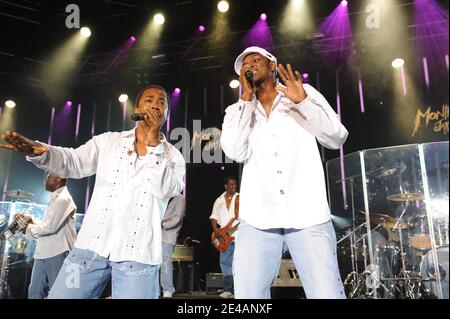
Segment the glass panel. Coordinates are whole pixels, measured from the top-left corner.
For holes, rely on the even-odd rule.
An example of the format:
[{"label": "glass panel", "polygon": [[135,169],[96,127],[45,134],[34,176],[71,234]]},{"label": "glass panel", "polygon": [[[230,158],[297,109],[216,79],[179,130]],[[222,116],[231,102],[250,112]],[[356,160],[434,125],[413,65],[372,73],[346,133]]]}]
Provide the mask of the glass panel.
[{"label": "glass panel", "polygon": [[[0,239],[1,254],[0,291],[0,298],[14,298],[23,299],[27,297],[27,291],[33,263],[34,252],[36,243],[34,239],[29,237],[22,233],[18,233],[7,239]],[[32,216],[36,221],[41,221],[46,212],[47,206],[23,202],[0,202],[0,231],[4,230],[12,223],[16,212],[23,212]],[[8,221],[1,226],[1,221],[5,218]]]},{"label": "glass panel", "polygon": [[[428,203],[427,208],[429,212],[426,222],[418,221],[418,225],[415,225],[416,232],[414,235],[414,240],[417,246],[423,242],[431,244],[430,250],[427,250],[420,264],[420,274],[424,280],[424,284],[431,294],[440,298],[449,299],[449,194],[449,142],[439,142],[437,143],[427,143],[422,145],[423,153],[423,162],[425,174],[424,179],[427,186],[425,193],[425,197]],[[423,237],[421,229],[426,227],[431,224],[430,231],[431,238]]]}]

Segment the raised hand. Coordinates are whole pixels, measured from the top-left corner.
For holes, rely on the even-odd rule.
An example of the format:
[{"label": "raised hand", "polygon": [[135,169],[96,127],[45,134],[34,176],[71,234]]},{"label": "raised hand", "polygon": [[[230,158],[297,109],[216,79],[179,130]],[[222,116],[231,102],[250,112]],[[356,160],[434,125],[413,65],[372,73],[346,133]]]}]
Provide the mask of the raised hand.
[{"label": "raised hand", "polygon": [[279,74],[286,87],[278,86],[276,87],[277,91],[282,92],[288,98],[293,102],[297,104],[301,102],[306,99],[307,95],[303,87],[302,77],[299,71],[295,70],[295,76],[290,64],[287,64],[287,69],[281,64],[279,64]]},{"label": "raised hand", "polygon": [[32,157],[41,155],[49,149],[47,147],[27,138],[19,133],[15,132],[8,131],[2,135],[2,139],[8,143],[6,144],[0,144],[0,148],[11,150],[23,153],[27,155]]}]

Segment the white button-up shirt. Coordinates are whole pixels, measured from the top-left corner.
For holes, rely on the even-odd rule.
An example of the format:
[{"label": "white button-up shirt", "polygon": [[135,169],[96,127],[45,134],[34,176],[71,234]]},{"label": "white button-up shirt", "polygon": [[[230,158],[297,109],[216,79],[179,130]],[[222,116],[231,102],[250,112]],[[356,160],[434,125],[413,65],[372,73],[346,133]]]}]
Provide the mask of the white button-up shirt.
[{"label": "white button-up shirt", "polygon": [[27,226],[26,234],[31,236],[37,238],[34,259],[44,259],[53,257],[64,252],[72,250],[76,239],[75,216],[77,208],[66,186],[64,186],[51,193],[46,213],[42,221]]},{"label": "white button-up shirt", "polygon": [[85,144],[75,149],[50,146],[47,152],[38,157],[27,158],[38,167],[50,171],[63,178],[81,178],[96,174],[96,181],[91,200],[83,221],[75,247],[90,250],[112,261],[132,261],[154,265],[162,263],[161,221],[169,199],[181,193],[184,187],[185,162],[180,152],[162,137],[162,143],[155,147],[147,147],[148,153],[140,158],[134,150],[135,129],[123,132],[110,132],[95,136]]},{"label": "white button-up shirt", "polygon": [[255,97],[249,103],[241,100],[227,108],[221,137],[221,146],[226,155],[237,162],[244,162],[241,185],[240,208],[240,219],[259,229],[284,228],[300,229],[330,221],[330,213],[327,200],[323,168],[316,140],[326,148],[337,149],[346,141],[348,133],[335,112],[323,96],[309,84],[303,84],[308,97],[297,105],[279,93],[275,99],[268,119],[261,104]]},{"label": "white button-up shirt", "polygon": [[225,196],[226,192],[225,192],[219,197],[218,197],[214,203],[212,213],[210,216],[210,219],[215,219],[222,229],[228,224],[232,218],[235,218],[235,203],[236,197],[240,194],[236,192],[233,196],[231,200],[229,208],[227,209]]}]

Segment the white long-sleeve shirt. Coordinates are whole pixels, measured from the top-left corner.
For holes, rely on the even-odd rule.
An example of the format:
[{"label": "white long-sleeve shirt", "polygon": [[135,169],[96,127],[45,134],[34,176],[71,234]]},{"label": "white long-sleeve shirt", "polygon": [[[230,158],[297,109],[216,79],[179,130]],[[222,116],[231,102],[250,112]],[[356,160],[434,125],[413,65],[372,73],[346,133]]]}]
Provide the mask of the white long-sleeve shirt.
[{"label": "white long-sleeve shirt", "polygon": [[82,249],[88,249],[112,261],[132,261],[154,265],[162,263],[161,226],[161,219],[167,206],[168,199],[181,193],[184,187],[185,162],[180,152],[162,137],[162,143],[155,147],[147,147],[148,153],[140,158],[134,150],[135,129],[130,131],[118,132],[110,132],[95,136],[85,144],[76,149],[48,146],[48,151],[39,157],[26,158],[38,167],[50,171],[63,178],[81,178],[96,174],[96,181],[91,200],[83,221],[75,247]]},{"label": "white long-sleeve shirt", "polygon": [[235,218],[235,205],[236,197],[240,194],[236,192],[232,197],[229,208],[226,207],[226,201],[225,196],[226,192],[225,192],[215,200],[213,207],[212,214],[210,215],[210,219],[215,219],[222,229],[224,227],[230,222],[231,218]]},{"label": "white long-sleeve shirt", "polygon": [[37,238],[34,259],[44,259],[53,257],[64,252],[72,250],[76,239],[75,216],[77,208],[66,186],[64,186],[51,193],[50,201],[49,201],[46,214],[41,222],[34,224],[29,224],[26,231],[27,235]]},{"label": "white long-sleeve shirt", "polygon": [[324,174],[316,138],[319,143],[328,148],[337,149],[344,143],[349,134],[330,105],[318,91],[308,84],[303,84],[308,97],[298,105],[279,93],[275,99],[268,119],[261,104],[254,96],[252,101],[248,102],[241,100],[227,108],[222,129],[221,142],[222,149],[228,157],[238,162],[244,162],[240,193],[240,219],[259,229],[284,228],[300,229],[330,221],[330,213],[326,193]]}]

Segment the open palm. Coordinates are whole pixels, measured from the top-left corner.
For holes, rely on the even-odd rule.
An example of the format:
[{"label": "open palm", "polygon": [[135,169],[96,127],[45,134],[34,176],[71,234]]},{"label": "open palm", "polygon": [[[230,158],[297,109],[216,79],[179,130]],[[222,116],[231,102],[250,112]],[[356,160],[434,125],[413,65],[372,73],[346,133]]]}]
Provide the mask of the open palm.
[{"label": "open palm", "polygon": [[281,86],[277,86],[277,90],[281,92],[288,98],[293,102],[297,104],[303,101],[307,96],[307,95],[303,87],[302,77],[299,71],[295,71],[295,76],[290,64],[287,64],[287,69],[281,64],[279,64],[279,74],[286,87]]}]

